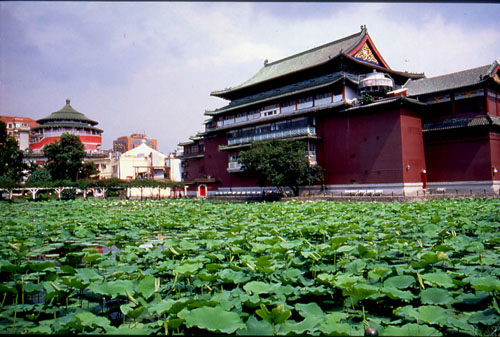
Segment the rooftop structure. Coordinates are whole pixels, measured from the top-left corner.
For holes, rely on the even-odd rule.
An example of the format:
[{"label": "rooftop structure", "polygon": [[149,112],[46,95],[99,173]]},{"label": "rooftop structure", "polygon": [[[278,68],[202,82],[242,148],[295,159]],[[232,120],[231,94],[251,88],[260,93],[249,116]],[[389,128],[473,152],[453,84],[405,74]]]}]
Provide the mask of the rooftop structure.
[{"label": "rooftop structure", "polygon": [[31,140],[31,148],[35,154],[42,153],[44,146],[52,143],[59,139],[63,133],[68,133],[78,135],[87,153],[97,153],[102,143],[102,130],[95,126],[99,123],[91,119],[82,113],[75,110],[70,104],[70,99],[67,99],[64,107],[44,118],[37,120],[40,125],[33,128],[34,134]]}]

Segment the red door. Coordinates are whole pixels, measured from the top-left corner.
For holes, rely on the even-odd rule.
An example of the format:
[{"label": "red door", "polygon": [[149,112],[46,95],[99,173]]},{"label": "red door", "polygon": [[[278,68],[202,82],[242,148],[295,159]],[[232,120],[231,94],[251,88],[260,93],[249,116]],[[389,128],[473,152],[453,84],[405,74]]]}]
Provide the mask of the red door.
[{"label": "red door", "polygon": [[206,195],[206,186],[204,185],[200,185],[199,190],[199,196],[201,197],[205,197]]}]

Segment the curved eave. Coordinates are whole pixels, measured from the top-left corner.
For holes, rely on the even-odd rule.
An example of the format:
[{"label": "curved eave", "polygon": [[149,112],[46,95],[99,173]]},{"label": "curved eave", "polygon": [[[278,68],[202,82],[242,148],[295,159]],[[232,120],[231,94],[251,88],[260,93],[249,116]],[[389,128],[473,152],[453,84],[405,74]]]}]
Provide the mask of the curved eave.
[{"label": "curved eave", "polygon": [[360,105],[358,106],[353,106],[349,108],[344,110],[345,111],[349,111],[372,108],[385,105],[392,104],[399,102],[401,104],[405,104],[414,105],[422,108],[428,106],[428,104],[424,103],[421,102],[415,99],[409,98],[402,96],[397,97],[384,99],[379,100],[369,104]]},{"label": "curved eave", "polygon": [[51,123],[49,124],[43,124],[32,129],[34,131],[41,129],[51,128],[56,127],[56,128],[61,127],[72,127],[77,128],[94,130],[99,132],[103,132],[103,130],[93,126],[85,125],[84,125],[80,123]]},{"label": "curved eave", "polygon": [[432,122],[424,124],[423,127],[422,132],[427,133],[458,129],[483,127],[500,128],[500,117],[487,115],[483,116],[468,118],[457,118],[449,120],[437,122]]},{"label": "curved eave", "polygon": [[250,107],[254,105],[260,105],[264,103],[292,96],[306,92],[315,90],[330,86],[344,80],[356,85],[358,84],[345,75],[333,81],[311,87],[293,91],[286,93],[255,101],[234,106],[228,106],[212,111],[205,111],[205,115],[210,116],[217,116],[223,114],[227,112]]},{"label": "curved eave", "polygon": [[418,97],[430,95],[433,95],[449,93],[451,91],[459,90],[470,89],[481,87],[485,84],[490,81],[490,77],[486,79],[476,83],[456,86],[444,88],[422,92],[413,93],[409,93],[409,96],[414,97]]},{"label": "curved eave", "polygon": [[204,154],[197,154],[195,155],[187,155],[177,156],[178,159],[182,160],[186,160],[197,159],[204,158]]},{"label": "curved eave", "polygon": [[36,121],[37,123],[41,124],[52,121],[69,120],[80,121],[88,123],[92,125],[97,125],[98,123],[99,122],[90,119],[84,115],[69,114],[65,113],[64,115],[61,113],[56,112],[44,118],[40,119]]}]

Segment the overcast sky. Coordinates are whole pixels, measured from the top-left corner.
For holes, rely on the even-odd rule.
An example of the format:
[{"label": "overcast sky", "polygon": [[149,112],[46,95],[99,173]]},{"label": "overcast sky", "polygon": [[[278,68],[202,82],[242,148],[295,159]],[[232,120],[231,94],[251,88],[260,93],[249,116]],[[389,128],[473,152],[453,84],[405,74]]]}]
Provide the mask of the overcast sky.
[{"label": "overcast sky", "polygon": [[204,111],[224,106],[226,101],[210,96],[210,92],[238,85],[254,75],[263,65],[264,60],[273,61],[358,32],[364,23],[377,48],[392,69],[424,73],[429,77],[489,64],[500,59],[500,4],[338,3],[274,3],[132,2],[0,2],[0,115],[23,116],[39,119],[63,107],[67,97],[76,110],[99,122],[98,127],[104,130],[102,149],[111,149],[113,139],[141,131],[158,140],[158,149],[165,153],[175,150],[178,143],[203,130]]}]

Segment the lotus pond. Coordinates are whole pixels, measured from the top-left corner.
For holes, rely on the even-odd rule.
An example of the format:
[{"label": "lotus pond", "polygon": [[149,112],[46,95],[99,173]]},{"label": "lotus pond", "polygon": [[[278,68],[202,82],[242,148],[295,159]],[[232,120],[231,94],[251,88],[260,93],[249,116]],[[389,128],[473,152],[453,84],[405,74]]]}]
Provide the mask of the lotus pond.
[{"label": "lotus pond", "polygon": [[500,199],[476,199],[472,200],[446,200],[412,203],[380,203],[304,202],[233,204],[191,200],[131,201],[84,200],[13,203],[0,203],[1,224],[0,257],[0,330],[5,333],[184,334],[291,335],[295,334],[362,335],[375,329],[379,335],[498,335],[500,331]]}]

